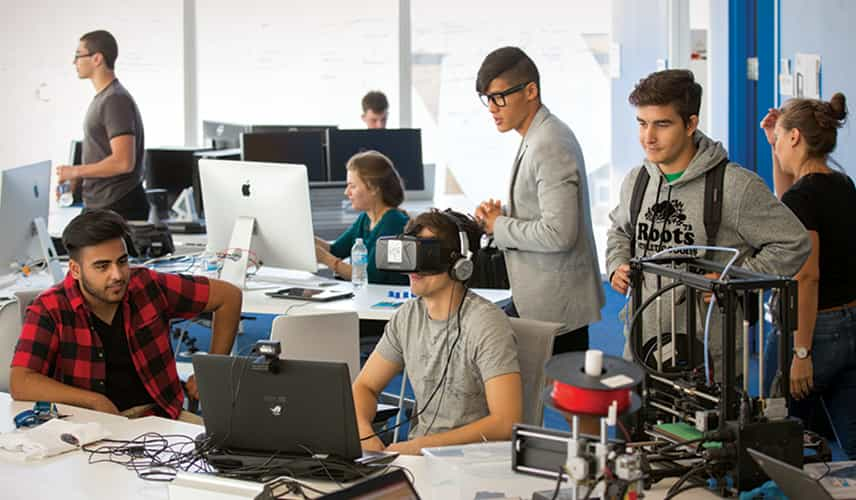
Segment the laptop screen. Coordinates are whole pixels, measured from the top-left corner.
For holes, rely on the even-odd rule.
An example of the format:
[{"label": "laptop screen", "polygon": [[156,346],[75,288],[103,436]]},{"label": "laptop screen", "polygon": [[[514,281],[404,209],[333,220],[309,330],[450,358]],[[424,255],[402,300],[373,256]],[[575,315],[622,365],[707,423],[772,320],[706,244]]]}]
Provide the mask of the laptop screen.
[{"label": "laptop screen", "polygon": [[419,500],[419,496],[408,478],[402,470],[398,469],[386,474],[374,477],[338,491],[326,495],[320,498],[327,500]]},{"label": "laptop screen", "polygon": [[287,360],[280,360],[277,372],[254,368],[252,357],[197,354],[192,359],[198,386],[208,442],[216,448],[236,454],[273,454],[305,456],[319,454],[330,455],[349,460],[362,456],[348,369],[345,363]]}]

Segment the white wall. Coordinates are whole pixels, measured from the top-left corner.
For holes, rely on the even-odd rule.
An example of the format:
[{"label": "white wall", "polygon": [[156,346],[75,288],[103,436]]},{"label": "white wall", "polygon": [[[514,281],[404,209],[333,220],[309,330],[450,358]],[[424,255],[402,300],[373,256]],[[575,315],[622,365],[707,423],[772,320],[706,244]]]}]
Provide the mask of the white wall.
[{"label": "white wall", "polygon": [[197,2],[199,119],[261,124],[333,124],[345,128],[362,128],[360,100],[368,90],[380,89],[386,94],[391,104],[389,127],[398,126],[398,15],[398,0],[377,0],[362,2],[320,1],[315,2],[268,0],[206,0]]},{"label": "white wall", "polygon": [[89,0],[82,2],[67,2],[59,0],[29,0],[4,9],[0,21],[0,94],[3,100],[0,109],[0,166],[4,168],[49,159],[58,164],[67,162],[70,140],[82,137],[82,125],[85,112],[94,92],[89,81],[79,81],[71,61],[80,36],[86,32],[98,29],[110,30],[118,40],[119,54],[116,65],[117,76],[133,95],[142,113],[147,145],[183,144],[183,92],[181,34],[181,3],[174,0],[151,0],[141,3]]}]

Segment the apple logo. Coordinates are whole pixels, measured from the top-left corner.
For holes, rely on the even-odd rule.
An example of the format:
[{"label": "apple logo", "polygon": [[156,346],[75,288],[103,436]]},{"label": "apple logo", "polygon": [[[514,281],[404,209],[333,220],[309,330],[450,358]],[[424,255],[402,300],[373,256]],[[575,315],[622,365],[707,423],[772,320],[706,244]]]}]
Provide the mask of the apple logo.
[{"label": "apple logo", "polygon": [[249,197],[250,195],[250,185],[249,180],[242,185],[241,190],[243,196],[245,197]]},{"label": "apple logo", "polygon": [[33,190],[35,198],[39,198],[39,192],[38,185],[34,185],[33,188]]}]

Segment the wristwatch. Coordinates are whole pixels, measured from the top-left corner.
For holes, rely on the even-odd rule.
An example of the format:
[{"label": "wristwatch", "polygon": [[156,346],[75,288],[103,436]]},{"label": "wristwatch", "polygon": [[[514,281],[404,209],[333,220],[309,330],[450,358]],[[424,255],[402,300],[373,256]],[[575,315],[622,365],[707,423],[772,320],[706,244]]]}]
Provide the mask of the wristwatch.
[{"label": "wristwatch", "polygon": [[793,350],[794,355],[799,359],[804,359],[808,358],[811,354],[811,349],[804,347],[795,347]]}]

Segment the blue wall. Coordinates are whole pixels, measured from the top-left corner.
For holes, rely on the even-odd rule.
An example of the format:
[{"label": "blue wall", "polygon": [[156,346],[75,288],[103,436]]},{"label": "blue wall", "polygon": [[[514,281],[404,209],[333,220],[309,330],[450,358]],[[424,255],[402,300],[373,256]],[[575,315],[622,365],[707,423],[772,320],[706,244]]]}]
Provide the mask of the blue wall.
[{"label": "blue wall", "polygon": [[668,55],[668,42],[667,5],[665,0],[639,2],[635,0],[612,0],[613,15],[612,35],[613,41],[621,45],[621,65],[620,78],[612,80],[612,162],[616,173],[621,177],[633,167],[641,164],[643,153],[638,141],[638,128],[635,116],[635,109],[628,103],[627,99],[634,86],[640,79],[657,70],[657,59],[666,59]]},{"label": "blue wall", "polygon": [[[856,47],[856,35],[853,30],[853,21],[856,17],[856,2],[845,0],[815,0],[810,2],[803,0],[780,0],[781,10],[780,57],[790,59],[793,66],[794,54],[798,52],[819,54],[821,58],[821,98],[828,100],[835,91],[843,92],[847,96],[850,112],[856,110],[856,67],[852,50]],[[849,124],[839,131],[837,150],[832,155],[847,171],[851,176],[856,175],[856,145],[854,141],[853,125]],[[783,100],[789,97],[783,96]]]}]

